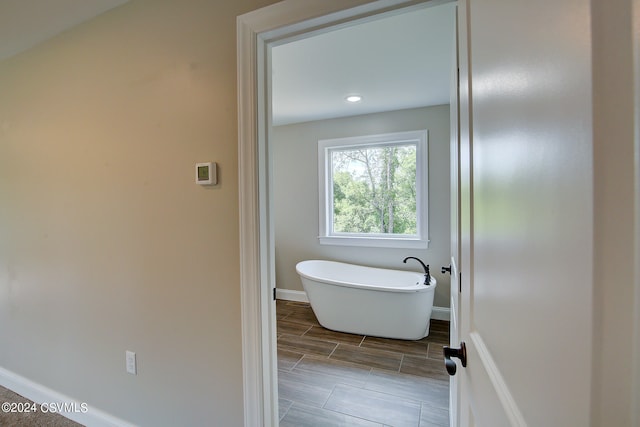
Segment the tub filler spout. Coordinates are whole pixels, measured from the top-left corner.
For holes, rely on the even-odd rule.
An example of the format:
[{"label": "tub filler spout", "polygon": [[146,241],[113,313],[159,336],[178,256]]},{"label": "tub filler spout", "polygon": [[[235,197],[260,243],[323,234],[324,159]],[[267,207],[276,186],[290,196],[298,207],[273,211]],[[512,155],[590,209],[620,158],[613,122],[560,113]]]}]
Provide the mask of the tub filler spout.
[{"label": "tub filler spout", "polygon": [[423,268],[424,269],[425,277],[424,285],[427,286],[430,284],[431,280],[429,265],[425,265],[423,261],[416,257],[408,256],[410,257],[406,257],[403,261],[403,263],[407,263],[408,258],[409,259],[413,259],[419,262]]}]

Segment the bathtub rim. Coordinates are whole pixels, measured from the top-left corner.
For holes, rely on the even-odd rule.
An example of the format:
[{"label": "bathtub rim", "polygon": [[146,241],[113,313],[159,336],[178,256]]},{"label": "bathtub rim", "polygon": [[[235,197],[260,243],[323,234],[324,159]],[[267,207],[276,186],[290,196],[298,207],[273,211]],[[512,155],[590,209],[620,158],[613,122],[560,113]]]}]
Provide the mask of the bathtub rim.
[{"label": "bathtub rim", "polygon": [[374,291],[396,293],[411,293],[434,292],[437,285],[437,281],[432,275],[430,285],[414,284],[409,286],[397,287],[386,287],[378,285],[371,285],[360,283],[344,281],[339,281],[321,277],[314,276],[301,272],[299,266],[301,264],[311,262],[317,262],[339,264],[348,265],[366,269],[375,270],[398,271],[396,272],[415,274],[424,277],[424,273],[404,270],[396,270],[389,268],[372,267],[358,264],[354,264],[346,262],[328,260],[312,259],[310,260],[304,260],[296,263],[296,271],[298,275],[306,279],[328,285],[346,287]]}]

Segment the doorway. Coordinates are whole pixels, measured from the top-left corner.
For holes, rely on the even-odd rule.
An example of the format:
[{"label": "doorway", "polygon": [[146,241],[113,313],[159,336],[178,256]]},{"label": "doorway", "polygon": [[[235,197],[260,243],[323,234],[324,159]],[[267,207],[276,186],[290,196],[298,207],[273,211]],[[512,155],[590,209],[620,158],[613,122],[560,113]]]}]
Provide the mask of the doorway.
[{"label": "doorway", "polygon": [[[273,130],[270,122],[271,114],[269,100],[271,96],[269,77],[265,71],[270,65],[271,57],[269,49],[287,42],[325,33],[331,29],[351,27],[354,23],[369,22],[385,14],[397,15],[411,9],[418,10],[427,5],[439,5],[444,2],[399,2],[390,8],[377,2],[344,11],[326,14],[321,17],[302,22],[293,27],[281,27],[276,23],[249,19],[239,20],[239,44],[245,43],[252,56],[244,59],[251,61],[255,57],[262,69],[256,77],[256,85],[246,95],[240,87],[240,110],[246,109],[247,117],[256,117],[255,122],[240,126],[241,202],[242,229],[245,233],[241,242],[243,254],[242,259],[243,323],[254,327],[244,338],[244,350],[245,366],[260,366],[253,374],[263,373],[264,377],[245,375],[245,395],[247,399],[245,406],[247,426],[251,419],[268,419],[276,426],[278,417],[276,357],[276,310],[272,299],[275,295],[276,279],[275,257],[276,251],[274,227],[275,219],[273,197],[274,190],[273,147],[267,142],[273,139]],[[251,68],[243,66],[243,58],[239,58],[239,80],[243,79],[242,73]],[[251,111],[252,104],[258,106],[257,113]],[[442,264],[447,265],[449,248]],[[257,44],[252,40],[253,34],[257,36]],[[449,224],[444,229],[448,236]],[[448,288],[444,297],[448,301]],[[448,200],[443,204],[448,208]],[[249,352],[251,348],[259,351]]]}]

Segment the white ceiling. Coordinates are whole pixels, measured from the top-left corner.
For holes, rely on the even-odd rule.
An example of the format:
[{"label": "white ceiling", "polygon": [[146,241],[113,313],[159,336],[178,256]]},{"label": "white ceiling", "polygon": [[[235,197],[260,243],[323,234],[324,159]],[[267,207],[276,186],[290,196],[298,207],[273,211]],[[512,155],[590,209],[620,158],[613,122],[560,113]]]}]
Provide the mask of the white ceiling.
[{"label": "white ceiling", "polygon": [[125,3],[130,0],[0,0],[0,61],[31,48],[48,39],[66,30],[92,18],[108,10]]},{"label": "white ceiling", "polygon": [[[455,3],[448,3],[375,20],[274,47],[272,51],[272,90],[273,124],[278,125],[315,120],[434,105],[448,104],[454,39]],[[346,103],[345,96],[357,93],[364,98],[357,104]]]}]

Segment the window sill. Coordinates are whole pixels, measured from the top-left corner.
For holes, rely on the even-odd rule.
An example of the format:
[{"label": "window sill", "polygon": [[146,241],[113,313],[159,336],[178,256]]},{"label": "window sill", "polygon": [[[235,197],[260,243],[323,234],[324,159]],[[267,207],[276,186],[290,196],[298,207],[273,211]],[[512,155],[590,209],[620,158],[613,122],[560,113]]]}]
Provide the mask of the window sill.
[{"label": "window sill", "polygon": [[347,246],[368,247],[394,248],[409,249],[427,249],[429,241],[416,238],[412,239],[373,237],[320,236],[318,238],[321,245]]}]

